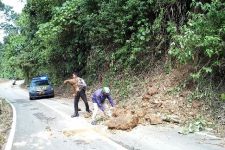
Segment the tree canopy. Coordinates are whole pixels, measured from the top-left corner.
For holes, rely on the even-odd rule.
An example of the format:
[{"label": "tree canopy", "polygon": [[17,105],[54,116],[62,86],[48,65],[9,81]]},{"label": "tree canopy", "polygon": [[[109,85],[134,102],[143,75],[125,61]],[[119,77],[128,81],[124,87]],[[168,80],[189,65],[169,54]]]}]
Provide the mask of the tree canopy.
[{"label": "tree canopy", "polygon": [[[0,61],[1,71],[0,76],[5,77],[12,77],[17,76],[24,77],[28,80],[32,76],[40,74],[49,74],[56,83],[75,70],[94,78],[102,72],[109,71],[116,73],[121,72],[125,69],[136,72],[144,71],[153,65],[157,61],[169,54],[169,57],[177,59],[182,63],[190,63],[193,59],[196,66],[199,62],[202,64],[198,71],[206,73],[221,73],[224,68],[225,24],[225,14],[224,7],[225,3],[221,0],[202,0],[196,1],[188,0],[186,1],[180,0],[102,0],[32,0],[27,0],[27,3],[21,14],[17,17],[13,18],[15,26],[17,32],[10,32],[6,38],[0,52],[1,62]],[[4,8],[5,12],[7,12],[7,8]],[[12,31],[11,27],[8,31]]]}]

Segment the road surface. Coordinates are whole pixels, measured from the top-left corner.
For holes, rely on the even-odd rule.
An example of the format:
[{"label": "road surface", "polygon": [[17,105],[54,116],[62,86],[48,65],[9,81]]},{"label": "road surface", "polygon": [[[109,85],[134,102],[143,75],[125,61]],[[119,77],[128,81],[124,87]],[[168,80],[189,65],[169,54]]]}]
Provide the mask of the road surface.
[{"label": "road surface", "polygon": [[[100,150],[121,150],[125,149],[132,150],[203,150],[221,150],[225,149],[223,146],[223,140],[212,135],[198,134],[192,134],[184,136],[177,133],[178,128],[165,127],[159,126],[140,126],[129,132],[121,131],[110,132],[102,125],[92,126],[89,120],[82,117],[85,112],[80,112],[80,118],[69,118],[73,111],[73,104],[68,101],[60,101],[56,98],[49,99],[29,100],[28,93],[25,89],[20,89],[18,85],[12,87],[12,82],[5,82],[0,84],[0,97],[7,98],[15,108],[16,112],[16,122],[15,133],[13,137],[12,150],[76,150],[74,149],[83,150],[91,149]],[[82,100],[79,105],[83,111],[84,109]]]}]

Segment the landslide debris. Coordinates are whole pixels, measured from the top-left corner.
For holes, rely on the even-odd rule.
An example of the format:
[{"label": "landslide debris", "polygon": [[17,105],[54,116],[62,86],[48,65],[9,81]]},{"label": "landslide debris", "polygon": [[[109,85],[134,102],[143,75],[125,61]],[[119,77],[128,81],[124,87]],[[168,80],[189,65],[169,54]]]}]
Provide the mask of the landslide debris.
[{"label": "landslide debris", "polygon": [[[192,91],[188,88],[181,89],[179,87],[188,76],[192,68],[189,66],[184,66],[184,67],[171,70],[170,74],[166,74],[163,70],[161,72],[157,72],[157,74],[152,75],[150,80],[146,86],[145,92],[141,98],[136,98],[135,101],[130,101],[128,100],[125,104],[121,105],[115,109],[113,113],[113,117],[106,123],[109,129],[129,130],[135,127],[139,124],[143,124],[145,125],[149,124],[154,125],[170,123],[179,124],[185,124],[185,122],[194,118],[199,114],[199,111],[203,105],[203,103],[199,101],[195,100],[191,102],[187,102],[187,97]],[[190,84],[185,86],[191,86]]]}]

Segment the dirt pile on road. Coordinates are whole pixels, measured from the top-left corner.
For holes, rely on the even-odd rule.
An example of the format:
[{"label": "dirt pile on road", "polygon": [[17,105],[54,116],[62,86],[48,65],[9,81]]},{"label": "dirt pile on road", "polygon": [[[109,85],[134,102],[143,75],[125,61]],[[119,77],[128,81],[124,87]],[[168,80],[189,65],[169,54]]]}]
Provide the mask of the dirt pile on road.
[{"label": "dirt pile on road", "polygon": [[160,72],[160,74],[156,74],[152,76],[150,82],[146,86],[145,92],[141,98],[137,98],[136,101],[128,102],[126,103],[126,107],[121,107],[117,108],[114,112],[113,118],[108,121],[107,125],[109,129],[115,129],[128,130],[140,124],[148,124],[155,125],[165,123],[170,123],[183,124],[188,120],[192,119],[198,115],[198,110],[202,107],[202,103],[198,101],[194,101],[191,103],[187,102],[187,98],[191,91],[187,87],[192,85],[185,84],[185,88],[180,87],[183,82],[189,75],[192,68],[186,65],[185,67],[177,69],[172,70],[171,73],[167,74],[163,71]]}]

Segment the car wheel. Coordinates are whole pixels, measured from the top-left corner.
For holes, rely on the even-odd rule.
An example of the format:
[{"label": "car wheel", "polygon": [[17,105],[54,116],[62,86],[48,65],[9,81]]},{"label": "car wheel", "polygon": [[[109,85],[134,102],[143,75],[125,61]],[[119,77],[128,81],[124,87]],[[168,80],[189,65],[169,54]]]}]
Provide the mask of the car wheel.
[{"label": "car wheel", "polygon": [[35,98],[30,96],[29,99],[31,100],[35,100]]},{"label": "car wheel", "polygon": [[52,96],[49,96],[49,98],[54,98],[54,95],[50,95]]}]

